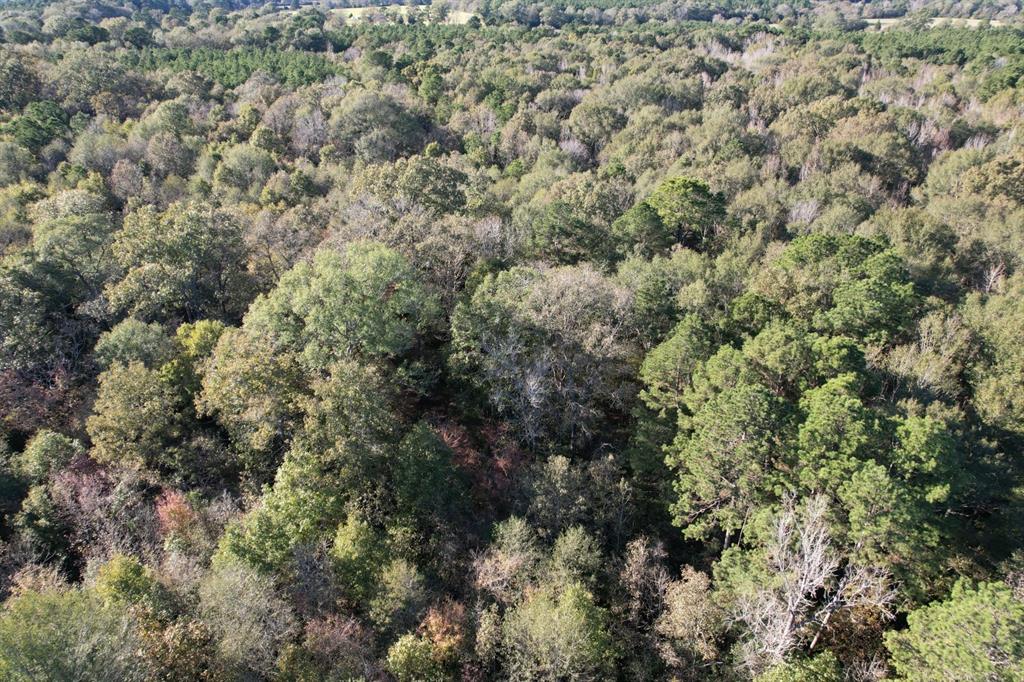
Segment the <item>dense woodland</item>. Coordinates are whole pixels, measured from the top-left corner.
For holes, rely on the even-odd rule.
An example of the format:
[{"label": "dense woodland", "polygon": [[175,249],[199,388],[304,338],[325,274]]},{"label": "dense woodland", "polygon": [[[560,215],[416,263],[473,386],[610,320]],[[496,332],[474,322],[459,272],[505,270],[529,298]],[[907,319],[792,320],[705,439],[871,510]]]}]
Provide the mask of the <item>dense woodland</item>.
[{"label": "dense woodland", "polygon": [[[681,3],[498,1],[371,10],[360,22],[333,8],[96,1],[4,3],[0,12],[0,680],[495,680],[1024,681],[1024,31],[1016,27],[1020,3]],[[935,15],[995,21],[932,25]],[[897,18],[881,30],[864,19]]]}]

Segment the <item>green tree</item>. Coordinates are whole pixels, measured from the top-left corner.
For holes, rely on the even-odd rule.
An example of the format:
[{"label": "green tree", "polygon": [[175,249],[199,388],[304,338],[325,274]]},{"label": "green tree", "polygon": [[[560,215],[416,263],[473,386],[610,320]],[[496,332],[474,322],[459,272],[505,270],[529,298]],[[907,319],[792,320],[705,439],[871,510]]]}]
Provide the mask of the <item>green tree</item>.
[{"label": "green tree", "polygon": [[100,336],[94,348],[94,354],[97,364],[104,370],[111,368],[115,364],[129,365],[133,362],[139,362],[151,369],[159,368],[170,359],[174,351],[173,342],[159,323],[147,324],[133,318],[127,318]]},{"label": "green tree", "polygon": [[508,613],[502,625],[502,648],[506,670],[511,677],[524,680],[577,679],[597,679],[612,676],[618,653],[608,628],[608,617],[606,611],[595,604],[592,596],[580,584],[572,584],[560,591],[540,590],[531,595],[525,602]]},{"label": "green tree", "polygon": [[623,114],[615,104],[595,99],[586,100],[575,107],[570,114],[568,121],[570,129],[577,138],[595,155],[625,123],[625,118]]},{"label": "green tree", "polygon": [[674,519],[688,537],[697,538],[706,537],[716,530],[734,532],[740,529],[748,515],[771,501],[780,482],[780,471],[786,455],[790,415],[787,405],[761,386],[740,384],[713,397],[699,409],[669,449],[667,462],[679,472],[674,486],[679,500],[673,505]]},{"label": "green tree", "polygon": [[1003,293],[983,297],[976,295],[966,301],[965,312],[978,331],[987,353],[975,363],[971,372],[974,389],[974,404],[986,423],[1018,433],[1024,433],[1024,348],[1018,341],[1024,327],[1024,305],[1020,294],[1024,289],[1024,277],[1019,274],[1008,279]]},{"label": "green tree", "polygon": [[646,387],[640,396],[651,409],[670,412],[673,416],[683,404],[683,395],[690,387],[695,369],[710,357],[713,351],[712,331],[693,314],[683,319],[674,329],[671,336],[648,353],[640,369],[640,377]]},{"label": "green tree", "polygon": [[[276,473],[273,486],[257,507],[239,522],[229,526],[221,542],[221,551],[265,570],[282,570],[292,558],[294,549],[301,545],[329,539],[346,517],[346,507],[359,501],[366,505],[370,512],[380,510],[376,503],[389,486],[389,462],[398,437],[391,398],[379,371],[349,362],[336,365],[330,377],[314,385],[314,399],[307,408],[303,427]],[[380,522],[379,514],[365,521]]]},{"label": "green tree", "polygon": [[419,623],[427,605],[429,596],[424,577],[418,567],[404,559],[399,558],[391,561],[380,571],[378,584],[369,605],[369,616],[379,630],[392,636],[412,629]]},{"label": "green tree", "polygon": [[376,587],[380,572],[387,556],[387,546],[380,534],[363,521],[355,514],[350,514],[346,520],[338,526],[331,549],[333,567],[345,591],[358,603],[366,603]]},{"label": "green tree", "polygon": [[25,446],[24,450],[13,458],[12,467],[17,474],[35,483],[41,483],[51,475],[64,467],[77,457],[84,453],[85,449],[81,442],[45,428],[34,434]]},{"label": "green tree", "polygon": [[63,106],[70,111],[94,112],[94,103],[98,101],[97,96],[108,95],[123,101],[125,97],[134,97],[139,91],[138,84],[119,61],[100,47],[96,47],[88,50],[69,50],[57,64],[49,72],[49,80],[56,91]]},{"label": "green tree", "polygon": [[31,286],[26,273],[20,269],[0,267],[0,369],[29,372],[50,364],[60,349],[58,337],[53,329],[45,295]]},{"label": "green tree", "polygon": [[32,100],[39,91],[40,85],[39,80],[35,73],[21,56],[5,52],[0,60],[0,108],[9,111],[18,111]]},{"label": "green tree", "polygon": [[[11,140],[2,140],[0,144],[0,186],[5,188],[14,185],[13,192],[26,189],[27,182],[31,177],[36,176],[40,169],[36,162],[36,158],[31,151]],[[17,223],[9,224],[0,234],[0,240],[8,241]]]},{"label": "green tree", "polygon": [[152,672],[140,654],[141,645],[131,613],[119,605],[107,604],[95,593],[87,589],[69,589],[43,592],[29,591],[15,595],[6,602],[0,615],[0,676],[15,682],[44,679],[79,680],[147,680]]},{"label": "green tree", "polygon": [[127,365],[116,364],[100,376],[98,392],[92,415],[87,422],[87,430],[93,443],[92,456],[99,462],[135,467],[166,467],[174,462],[172,450],[179,446],[182,433],[182,407],[178,393],[164,381],[156,370],[149,369],[138,361]]},{"label": "green tree", "polygon": [[143,27],[139,26],[134,26],[127,29],[122,35],[122,40],[136,48],[141,49],[150,45],[153,39],[151,33]]},{"label": "green tree", "polygon": [[878,416],[860,400],[856,391],[858,377],[847,374],[831,380],[820,387],[806,392],[799,403],[805,418],[800,425],[797,440],[802,467],[801,474],[802,484],[812,491],[821,493],[831,488],[835,482],[848,480],[860,462],[882,446],[882,434]]},{"label": "green tree", "polygon": [[444,93],[444,81],[442,76],[436,67],[430,66],[421,71],[420,76],[420,83],[418,89],[418,95],[430,104],[436,104],[441,98]]},{"label": "green tree", "polygon": [[34,152],[38,152],[46,145],[56,138],[69,132],[67,113],[55,103],[47,100],[30,102],[21,115],[13,120],[9,125],[9,131],[17,142],[26,148]]},{"label": "green tree", "polygon": [[399,199],[420,204],[439,215],[461,212],[466,204],[465,187],[469,179],[466,174],[429,156],[418,155],[407,158],[399,159],[392,164],[380,164],[369,166],[353,181],[352,192],[365,191],[371,193],[383,201],[392,202]]},{"label": "green tree", "polygon": [[114,255],[125,272],[124,277],[106,288],[112,307],[145,318],[181,315],[191,320],[207,316],[230,320],[238,317],[248,301],[250,281],[245,268],[247,257],[240,224],[230,214],[217,209],[195,205],[176,205],[161,214],[149,205],[126,217],[123,229],[116,235],[113,245]]},{"label": "green tree", "polygon": [[56,194],[32,207],[35,220],[32,231],[33,243],[40,264],[73,301],[87,301],[99,297],[105,283],[109,281],[116,270],[116,263],[111,254],[111,245],[114,238],[116,227],[100,196],[83,190],[72,190]]},{"label": "green tree", "polygon": [[674,233],[666,227],[659,213],[650,202],[645,200],[636,204],[614,222],[611,229],[619,252],[622,256],[638,255],[648,258],[664,253],[677,243]]},{"label": "green tree", "polygon": [[300,352],[304,361],[310,369],[324,369],[334,361],[350,358],[353,354],[371,361],[402,360],[424,342],[427,334],[436,328],[440,311],[436,297],[405,257],[390,248],[370,242],[361,242],[349,246],[344,253],[326,250],[319,252],[311,264],[301,263],[283,276],[275,290],[254,302],[246,318],[244,330],[260,335],[266,335],[276,347]]},{"label": "green tree", "polygon": [[600,262],[606,259],[608,245],[606,236],[599,227],[577,216],[572,206],[561,200],[548,204],[531,222],[527,253],[534,258],[564,265],[569,265],[584,261]]},{"label": "green tree", "polygon": [[400,682],[442,682],[451,679],[451,675],[433,642],[423,637],[412,634],[407,634],[398,639],[388,650],[386,660],[386,668]]},{"label": "green tree", "polygon": [[226,152],[217,167],[213,177],[215,188],[234,197],[246,197],[255,200],[277,166],[270,152],[254,144],[252,145],[237,145]]},{"label": "green tree", "polygon": [[200,415],[214,417],[227,433],[247,475],[257,482],[270,480],[295,429],[301,421],[301,401],[307,393],[307,376],[293,352],[276,350],[268,337],[229,327],[220,334],[208,357],[196,366],[201,378],[201,389],[195,397],[195,404]]},{"label": "green tree", "polygon": [[68,536],[70,529],[60,510],[54,502],[50,487],[46,483],[33,485],[22,500],[18,513],[13,517],[11,525],[36,553],[45,556],[50,556],[61,560],[69,558],[70,541]]},{"label": "green tree", "polygon": [[673,327],[684,317],[681,295],[686,290],[695,291],[706,285],[700,280],[705,273],[707,266],[702,256],[693,251],[680,249],[672,252],[668,257],[655,257],[649,261],[640,256],[632,256],[620,264],[615,277],[617,282],[632,292],[631,311],[625,322],[632,329],[642,347],[647,350],[668,338]]},{"label": "green tree", "polygon": [[1016,680],[1024,676],[1024,606],[1004,583],[982,583],[974,585],[965,580],[958,582],[947,600],[930,604],[910,613],[906,630],[886,633],[885,644],[891,655],[894,668],[901,678],[912,681],[939,680]]},{"label": "green tree", "polygon": [[170,615],[170,596],[156,578],[151,570],[134,557],[118,554],[98,568],[96,576],[94,590],[106,603],[125,606],[134,605],[143,607],[152,615],[166,617]]},{"label": "green tree", "polygon": [[657,215],[666,236],[659,238],[649,232],[650,214],[641,209],[642,231],[638,236],[655,247],[663,247],[669,242],[703,251],[711,249],[723,226],[725,215],[725,204],[723,195],[712,192],[706,182],[686,176],[667,179],[658,186],[645,201]]},{"label": "green tree", "polygon": [[338,152],[344,156],[353,155],[366,162],[392,161],[402,156],[417,152],[424,144],[428,123],[423,117],[407,109],[394,99],[384,94],[366,90],[357,90],[348,95],[339,106],[332,111],[330,123],[332,140]]},{"label": "green tree", "polygon": [[755,682],[839,682],[844,679],[841,668],[834,655],[829,651],[807,659],[798,659],[778,665],[755,678]]},{"label": "green tree", "polygon": [[173,338],[176,355],[162,370],[176,377],[175,383],[179,385],[183,384],[190,388],[189,393],[193,395],[198,387],[199,375],[203,362],[210,357],[227,328],[225,324],[217,320],[204,319],[193,323],[183,323],[176,330]]},{"label": "green tree", "polygon": [[833,334],[844,334],[870,344],[884,344],[904,331],[915,316],[919,302],[905,265],[893,252],[877,242],[860,237],[816,234],[795,239],[758,277],[753,289],[767,300],[779,303],[791,316],[808,324],[816,330]]}]

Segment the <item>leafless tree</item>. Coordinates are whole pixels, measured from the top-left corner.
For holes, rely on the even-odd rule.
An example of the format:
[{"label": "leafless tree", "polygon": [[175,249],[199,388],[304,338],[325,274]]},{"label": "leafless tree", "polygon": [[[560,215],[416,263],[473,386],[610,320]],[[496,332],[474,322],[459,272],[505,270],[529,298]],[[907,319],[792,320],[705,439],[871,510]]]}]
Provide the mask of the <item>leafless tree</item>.
[{"label": "leafless tree", "polygon": [[220,655],[231,666],[243,674],[246,670],[266,674],[272,672],[280,648],[295,632],[295,619],[287,603],[278,595],[272,580],[241,563],[228,562],[216,566],[200,584],[200,612],[204,621],[217,638]]},{"label": "leafless tree", "polygon": [[680,579],[666,585],[664,593],[664,609],[655,624],[658,651],[664,662],[683,679],[706,679],[708,667],[722,664],[718,640],[724,631],[724,612],[711,596],[710,581],[708,575],[684,565]]},{"label": "leafless tree", "polygon": [[743,595],[736,604],[734,619],[746,625],[748,637],[741,647],[745,666],[757,673],[783,661],[792,652],[802,647],[813,649],[832,616],[840,610],[867,606],[890,616],[889,606],[894,598],[890,577],[883,569],[845,562],[832,540],[828,522],[828,505],[824,496],[814,496],[798,508],[793,498],[787,499],[778,518],[766,554],[768,574],[774,577],[773,582]]},{"label": "leafless tree", "polygon": [[488,593],[501,602],[508,604],[518,601],[528,587],[535,580],[537,570],[542,558],[533,530],[521,519],[513,517],[501,525],[495,543],[487,550],[476,558],[473,564],[476,588],[482,592]]},{"label": "leafless tree", "polygon": [[328,141],[329,130],[328,121],[320,109],[312,109],[308,113],[300,114],[296,119],[291,131],[291,140],[293,149],[299,154],[308,158],[314,158],[319,151]]},{"label": "leafless tree", "polygon": [[351,676],[358,679],[373,680],[383,679],[382,674],[375,661],[373,653],[374,644],[372,630],[353,617],[332,614],[312,619],[306,623],[304,630],[304,641],[311,654],[324,670],[330,670],[339,678]]},{"label": "leafless tree", "polygon": [[631,541],[627,546],[623,567],[620,572],[619,579],[627,598],[626,609],[628,619],[631,623],[644,627],[649,626],[665,607],[665,595],[671,581],[670,575],[663,565],[667,554],[661,542],[653,542],[644,536]]}]

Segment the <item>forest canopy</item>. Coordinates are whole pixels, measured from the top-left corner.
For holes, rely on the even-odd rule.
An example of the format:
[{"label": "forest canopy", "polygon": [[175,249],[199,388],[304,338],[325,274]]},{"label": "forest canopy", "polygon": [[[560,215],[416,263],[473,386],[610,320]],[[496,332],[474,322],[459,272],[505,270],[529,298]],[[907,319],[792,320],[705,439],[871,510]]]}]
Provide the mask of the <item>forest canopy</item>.
[{"label": "forest canopy", "polygon": [[1018,2],[777,2],[773,0],[472,0],[426,4],[32,0],[0,5],[0,680],[680,680],[775,682],[1024,680],[1024,31]]}]

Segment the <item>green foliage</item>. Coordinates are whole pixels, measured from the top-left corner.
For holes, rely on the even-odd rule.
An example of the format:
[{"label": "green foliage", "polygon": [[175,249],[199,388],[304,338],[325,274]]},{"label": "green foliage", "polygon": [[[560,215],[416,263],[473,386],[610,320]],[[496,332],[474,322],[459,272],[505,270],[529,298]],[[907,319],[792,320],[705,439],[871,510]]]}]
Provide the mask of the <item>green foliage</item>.
[{"label": "green foliage", "polygon": [[856,392],[857,377],[853,375],[842,375],[806,393],[801,400],[800,407],[805,416],[797,435],[799,457],[806,462],[804,485],[813,490],[820,491],[834,481],[848,480],[858,461],[879,449],[882,444],[877,416],[862,403]]},{"label": "green foliage", "polygon": [[106,29],[94,25],[84,24],[73,27],[64,33],[64,37],[70,40],[84,42],[91,45],[106,41],[109,37],[109,33]]},{"label": "green foliage", "polygon": [[37,173],[38,167],[35,162],[35,157],[28,149],[12,141],[0,141],[0,161],[3,165],[0,169],[0,187],[13,185],[24,182]]},{"label": "green foliage", "polygon": [[146,680],[150,673],[145,661],[139,654],[139,640],[130,614],[122,607],[104,602],[98,595],[86,589],[38,592],[29,591],[16,595],[7,601],[0,616],[0,673],[6,679],[21,681],[40,679],[95,679]]},{"label": "green foliage", "polygon": [[741,527],[747,515],[770,500],[779,481],[777,469],[785,456],[786,427],[791,418],[784,403],[761,386],[741,384],[724,390],[702,405],[693,418],[688,431],[680,434],[669,450],[668,462],[680,472],[675,486],[679,499],[673,508],[675,518],[688,537],[707,537],[715,528],[733,532]]},{"label": "green foliage", "polygon": [[693,374],[698,365],[710,357],[712,350],[712,341],[710,330],[695,316],[688,316],[676,326],[669,338],[648,353],[640,369],[640,377],[646,387],[640,396],[651,409],[676,411],[683,405],[683,394],[690,386]]},{"label": "green foliage", "polygon": [[607,613],[594,604],[593,597],[580,584],[571,584],[559,592],[539,591],[530,596],[525,602],[508,613],[502,626],[502,650],[508,670],[516,678],[525,680],[563,678],[599,678],[612,674],[617,655],[614,643],[607,629]]},{"label": "green foliage", "polygon": [[885,644],[892,656],[894,668],[901,678],[914,681],[942,678],[1012,680],[1024,673],[1024,607],[1004,583],[982,583],[975,585],[962,580],[955,586],[949,599],[922,607],[908,615],[908,630],[886,634]]},{"label": "green foliage", "polygon": [[149,46],[153,39],[151,33],[141,26],[134,26],[124,31],[122,36],[122,40],[136,48],[140,49]]},{"label": "green foliage", "polygon": [[1019,30],[1013,28],[989,30],[980,35],[966,28],[956,27],[946,27],[939,30],[919,31],[898,30],[891,32],[863,35],[862,44],[867,52],[889,60],[911,57],[938,64],[963,63],[980,57],[1005,56],[1022,53]]},{"label": "green foliage", "polygon": [[267,336],[280,346],[301,353],[304,362],[311,368],[325,368],[333,362],[355,354],[369,360],[399,360],[415,348],[436,325],[439,311],[436,297],[423,282],[404,256],[391,249],[375,243],[356,243],[343,252],[321,251],[311,264],[301,264],[282,277],[277,289],[254,303],[246,319],[245,329]]},{"label": "green foliage", "polygon": [[103,599],[105,603],[124,606],[135,605],[144,607],[155,615],[169,608],[169,597],[149,569],[132,556],[116,555],[98,569],[94,588],[97,595]]},{"label": "green foliage", "polygon": [[9,111],[19,111],[34,98],[40,85],[38,77],[24,60],[13,54],[4,54],[0,64],[0,108]]},{"label": "green foliage", "polygon": [[174,351],[173,343],[159,323],[147,324],[133,318],[127,318],[100,336],[93,350],[98,365],[105,370],[110,368],[115,364],[127,365],[138,361],[149,368],[158,368],[169,360]]},{"label": "green foliage", "polygon": [[97,461],[131,467],[157,467],[166,466],[173,461],[170,450],[177,447],[181,434],[181,401],[174,388],[165,383],[156,370],[149,369],[138,361],[128,365],[116,364],[100,376],[96,404],[86,426],[93,444],[91,454]]},{"label": "green foliage", "polygon": [[388,471],[388,460],[395,443],[395,419],[386,399],[380,372],[352,363],[340,363],[334,367],[331,376],[314,387],[315,399],[307,410],[304,427],[277,470],[273,487],[263,498],[262,503],[239,523],[230,527],[221,542],[221,550],[266,570],[281,570],[287,565],[295,548],[320,538],[328,539],[345,519],[345,506],[365,495],[372,500]]},{"label": "green foliage", "polygon": [[207,48],[190,49],[178,48],[146,48],[130,55],[130,62],[139,69],[149,71],[166,68],[174,72],[195,71],[228,88],[237,87],[258,70],[272,74],[291,86],[298,86],[320,81],[336,72],[336,67],[320,56],[296,51],[283,51],[271,49],[238,48],[226,51]]},{"label": "green foliage", "polygon": [[36,152],[59,136],[69,132],[67,114],[54,102],[45,100],[34,101],[27,105],[21,115],[8,124],[8,131],[18,143],[30,150]]},{"label": "green foliage", "polygon": [[266,466],[258,466],[264,456],[279,449],[293,431],[300,415],[300,401],[305,392],[305,375],[293,353],[276,352],[266,337],[247,333],[243,330],[227,329],[220,335],[207,360],[201,367],[201,392],[196,398],[196,405],[201,414],[214,416],[230,437],[246,466],[263,477],[271,473]]},{"label": "green foliage", "polygon": [[221,336],[227,329],[222,322],[215,320],[201,320],[194,323],[185,323],[179,326],[172,341],[173,357],[161,367],[161,373],[168,382],[179,388],[191,399],[200,391],[201,369],[205,362],[213,353]]},{"label": "green foliage", "polygon": [[1019,295],[1023,281],[1019,275],[1008,282],[1005,294],[983,297],[976,296],[969,300],[967,312],[975,318],[987,351],[987,358],[980,360],[975,369],[976,376],[975,385],[976,405],[988,423],[1019,433],[1024,432],[1024,383],[1021,372],[1024,367],[1024,354],[1017,340],[1024,321],[1024,310]]},{"label": "green foliage", "polygon": [[370,618],[383,632],[390,633],[406,632],[414,627],[418,623],[427,603],[427,593],[424,578],[416,566],[403,559],[395,559],[382,568],[375,593],[370,603],[369,614]]},{"label": "green foliage", "polygon": [[1018,138],[1024,43],[1013,3],[939,3],[911,15],[899,4],[716,0],[713,4],[611,0],[484,0],[476,5],[337,8],[212,3],[61,3],[7,2],[0,21],[0,586],[0,679],[196,679],[679,679],[836,680],[887,672],[905,679],[1017,679],[1024,486],[1024,158]]},{"label": "green foliage", "polygon": [[782,664],[755,678],[756,682],[840,682],[843,678],[841,668],[833,653],[827,652],[806,660],[796,660]]},{"label": "green foliage", "polygon": [[868,343],[884,343],[904,330],[908,320],[912,318],[919,302],[904,265],[897,256],[877,242],[850,236],[811,235],[794,240],[764,274],[756,289],[766,299],[780,303],[790,315],[820,331],[848,335]]},{"label": "green foliage", "polygon": [[658,211],[646,200],[636,204],[613,223],[612,228],[613,234],[619,245],[619,251],[624,254],[635,253],[649,258],[666,251],[676,243],[674,234],[665,225]]},{"label": "green foliage", "polygon": [[664,181],[644,200],[660,221],[660,236],[649,232],[651,228],[648,223],[652,218],[649,213],[642,214],[644,223],[639,234],[631,235],[634,239],[639,238],[642,243],[650,243],[650,248],[657,252],[677,243],[700,251],[711,248],[722,227],[725,216],[724,197],[711,191],[706,182],[690,177],[675,177]]},{"label": "green foliage", "polygon": [[50,430],[42,429],[32,436],[25,446],[24,450],[13,458],[11,464],[16,473],[34,483],[42,483],[52,474],[60,470],[77,457],[85,453],[85,449],[81,442]]},{"label": "green foliage", "polygon": [[572,264],[591,259],[600,260],[606,247],[607,237],[600,229],[575,215],[572,207],[565,202],[557,201],[547,206],[533,222],[531,229],[528,251],[534,258],[548,260],[558,264]]},{"label": "green foliage", "polygon": [[604,560],[597,542],[583,527],[573,526],[562,533],[557,537],[552,548],[550,564],[548,571],[550,580],[556,585],[565,586],[575,583],[592,586],[596,581]]},{"label": "green foliage", "polygon": [[438,654],[433,643],[426,639],[412,634],[402,635],[389,649],[386,658],[386,665],[389,672],[400,682],[442,682],[451,678],[442,661],[438,661]]},{"label": "green foliage", "polygon": [[138,92],[138,83],[112,55],[98,48],[87,50],[72,50],[65,54],[50,74],[50,79],[59,98],[59,102],[63,108],[71,112],[94,112],[98,104],[111,103],[118,98]]},{"label": "green foliage", "polygon": [[143,318],[179,314],[191,319],[214,316],[230,320],[239,315],[247,299],[249,280],[244,270],[245,250],[239,223],[226,212],[197,205],[178,205],[161,214],[147,206],[126,217],[124,226],[113,242],[113,253],[125,273],[123,278],[109,286],[106,293],[113,307]]},{"label": "green foliage", "polygon": [[335,570],[343,586],[356,602],[365,602],[376,585],[377,577],[387,555],[384,541],[374,530],[354,515],[350,515],[346,521],[338,526],[331,550],[331,556]]},{"label": "green foliage", "polygon": [[49,487],[43,483],[32,486],[21,501],[20,509],[10,522],[12,526],[32,549],[42,555],[60,556],[66,554],[68,547],[68,527],[65,519],[61,518],[60,510],[54,503]]},{"label": "green foliage", "polygon": [[466,197],[464,187],[468,180],[467,175],[428,156],[415,156],[399,160],[394,163],[370,166],[358,177],[353,192],[366,191],[385,201],[403,200],[417,203],[439,214],[460,212],[466,206]]},{"label": "green foliage", "polygon": [[331,126],[336,145],[336,153],[343,156],[354,156],[362,161],[370,163],[396,160],[400,156],[418,152],[425,143],[428,122],[390,96],[372,91],[362,91],[349,96],[332,112]]},{"label": "green foliage", "polygon": [[40,265],[53,280],[55,285],[64,287],[76,300],[85,301],[98,297],[103,286],[110,278],[114,269],[110,253],[111,244],[115,231],[114,221],[106,209],[102,197],[92,192],[81,190],[73,190],[57,194],[34,205],[32,211],[35,221],[32,231],[33,242]]},{"label": "green foliage", "polygon": [[273,157],[259,142],[258,131],[267,129],[259,129],[253,134],[254,142],[248,145],[237,145],[225,152],[216,169],[213,178],[215,191],[229,193],[254,199],[259,196],[260,192],[276,167]]}]

